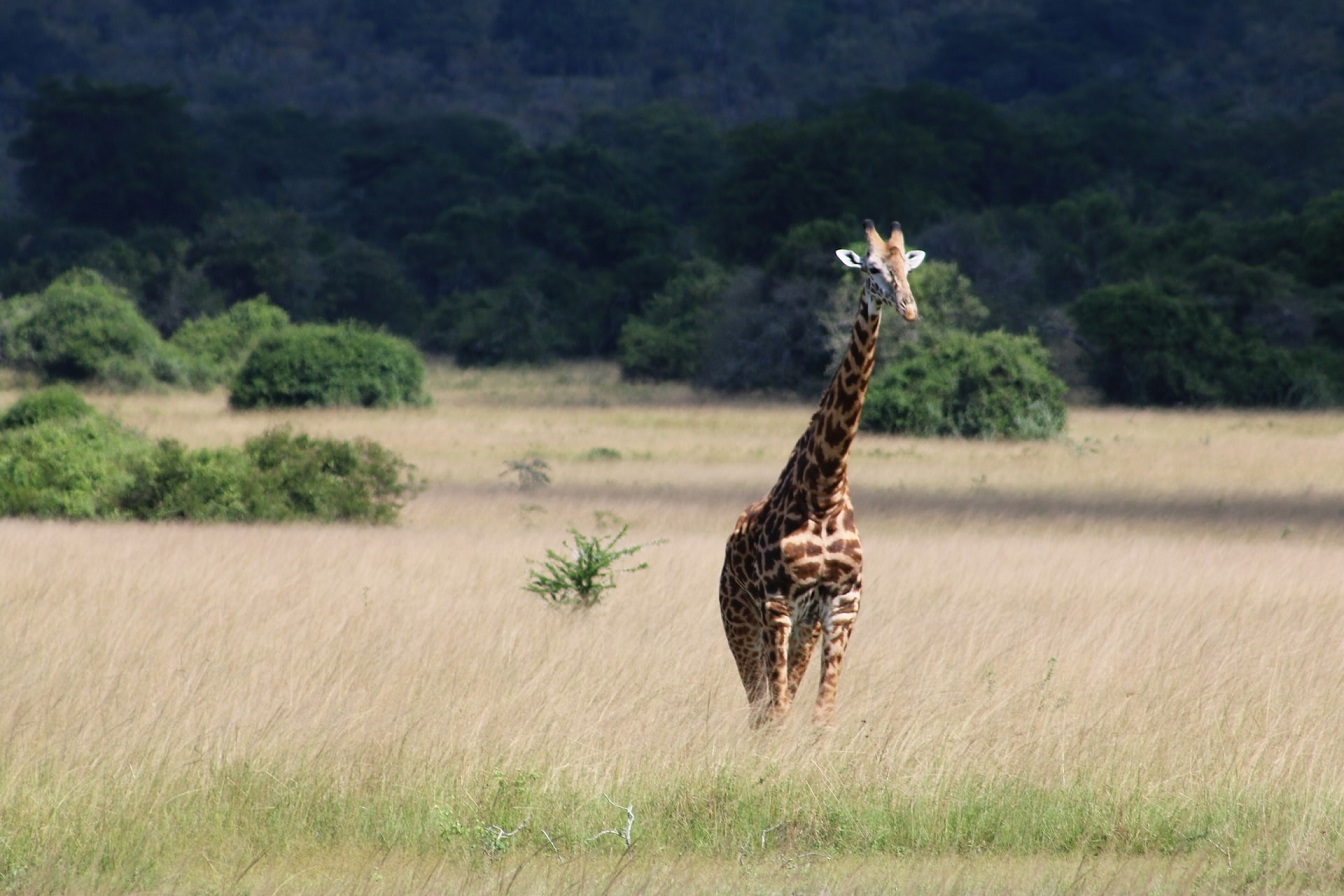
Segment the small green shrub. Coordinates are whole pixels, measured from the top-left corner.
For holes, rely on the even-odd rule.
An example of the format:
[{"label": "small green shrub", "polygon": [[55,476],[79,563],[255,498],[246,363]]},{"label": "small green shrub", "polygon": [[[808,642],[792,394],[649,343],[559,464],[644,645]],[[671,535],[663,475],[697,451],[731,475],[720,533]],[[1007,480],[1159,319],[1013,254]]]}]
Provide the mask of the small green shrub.
[{"label": "small green shrub", "polygon": [[1016,336],[996,331],[978,335],[947,329],[903,344],[895,356],[875,374],[869,389],[861,425],[867,430],[923,436],[952,436],[1020,439],[1052,437],[1064,429],[1066,384],[1050,371],[1048,353],[1033,336]]},{"label": "small green shrub", "polygon": [[271,304],[265,294],[236,304],[220,315],[198,318],[184,322],[172,336],[168,342],[185,356],[207,369],[213,382],[226,381],[237,373],[250,351],[263,336],[279,331],[289,325],[289,316],[284,310]]},{"label": "small green shrub", "polygon": [[0,431],[35,425],[43,422],[72,420],[95,414],[94,410],[71,385],[60,383],[33,392],[21,397],[0,416]]},{"label": "small green shrub", "polygon": [[111,385],[138,388],[157,382],[185,383],[188,375],[182,359],[161,340],[157,332],[139,313],[133,301],[124,292],[93,271],[76,269],[54,280],[34,301],[22,296],[8,313],[6,362],[37,372],[47,380],[96,381]]},{"label": "small green shrub", "polygon": [[547,548],[547,559],[530,570],[530,580],[524,589],[537,594],[553,606],[567,606],[573,609],[587,609],[600,603],[604,593],[616,587],[615,572],[634,572],[647,568],[647,562],[619,570],[613,568],[616,562],[656,543],[617,548],[616,544],[626,535],[629,526],[624,526],[619,532],[605,539],[601,536],[586,536],[574,528],[568,530],[575,541],[573,547],[563,541],[564,553]]},{"label": "small green shrub", "polygon": [[349,324],[336,326],[306,325],[284,328],[261,338],[233,379],[229,401],[234,408],[349,405],[371,407],[425,404],[429,400],[424,390],[425,366],[419,352],[405,339]]}]

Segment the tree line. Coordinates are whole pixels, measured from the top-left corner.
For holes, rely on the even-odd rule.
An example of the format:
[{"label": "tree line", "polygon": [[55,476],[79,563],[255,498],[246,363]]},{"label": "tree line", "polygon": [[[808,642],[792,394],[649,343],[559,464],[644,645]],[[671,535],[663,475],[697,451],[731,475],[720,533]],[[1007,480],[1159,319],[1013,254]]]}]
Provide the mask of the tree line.
[{"label": "tree line", "polygon": [[225,114],[193,115],[183,95],[168,87],[71,79],[35,86],[9,153],[18,164],[22,209],[0,221],[0,295],[35,294],[72,267],[95,270],[127,291],[162,334],[263,293],[297,322],[364,320],[470,365],[580,357],[620,358],[629,376],[687,378],[720,389],[816,389],[834,358],[834,334],[853,309],[831,250],[857,242],[860,217],[900,216],[910,242],[931,255],[921,305],[955,316],[971,299],[984,309],[959,323],[973,329],[1037,334],[1073,385],[1090,385],[1106,400],[1144,404],[1329,405],[1344,400],[1344,190],[1344,163],[1332,149],[1344,143],[1344,115],[1328,109],[1273,122],[1189,115],[1119,82],[1092,82],[1011,112],[960,87],[923,83],[800,108],[796,114],[726,128],[684,104],[669,102],[587,112],[565,138],[536,144],[501,119],[460,113],[337,118],[286,108],[241,107]]}]

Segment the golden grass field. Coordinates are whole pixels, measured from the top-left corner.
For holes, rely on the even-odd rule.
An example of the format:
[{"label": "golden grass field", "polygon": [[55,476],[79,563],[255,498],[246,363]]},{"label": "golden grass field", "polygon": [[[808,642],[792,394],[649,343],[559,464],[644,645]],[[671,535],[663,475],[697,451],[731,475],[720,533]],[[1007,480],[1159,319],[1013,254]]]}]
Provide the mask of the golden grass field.
[{"label": "golden grass field", "polygon": [[[766,734],[748,730],[745,700],[719,625],[716,588],[724,541],[742,507],[768,490],[813,410],[806,402],[721,401],[680,388],[622,385],[611,367],[582,365],[539,371],[432,371],[432,408],[388,411],[229,412],[224,394],[90,395],[95,405],[148,434],[198,446],[235,444],[283,421],[310,435],[373,438],[414,463],[427,486],[392,527],[87,524],[0,519],[0,893],[913,893],[1344,892],[1344,414],[1073,409],[1066,436],[1044,444],[938,441],[860,434],[850,476],[866,553],[865,600],[841,677],[836,726],[818,733],[809,724],[814,668],[790,722]],[[523,589],[529,564],[569,536],[625,524],[647,563],[588,613],[557,611]],[[552,485],[523,492],[504,465],[531,455],[548,461]]]}]

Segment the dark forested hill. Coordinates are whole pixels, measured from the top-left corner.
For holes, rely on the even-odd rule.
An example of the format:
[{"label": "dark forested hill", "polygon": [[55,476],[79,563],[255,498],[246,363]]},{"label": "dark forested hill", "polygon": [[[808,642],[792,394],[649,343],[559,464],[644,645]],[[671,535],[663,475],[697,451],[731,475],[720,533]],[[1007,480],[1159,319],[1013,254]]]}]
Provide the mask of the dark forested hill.
[{"label": "dark forested hill", "polygon": [[1255,119],[1308,114],[1340,99],[1339,9],[1329,0],[1182,0],[938,0],[637,0],[618,4],[594,0],[286,0],[7,0],[0,12],[0,74],[10,127],[16,124],[24,92],[45,77],[84,74],[91,79],[171,85],[189,98],[193,111],[221,112],[245,106],[292,107],[314,115],[391,115],[464,110],[504,118],[529,136],[562,133],[586,109],[675,99],[722,125],[793,113],[800,102],[852,97],[867,87],[897,88],[922,79],[955,86],[998,104],[1058,95],[1093,81],[1120,81],[1181,110]]},{"label": "dark forested hill", "polygon": [[355,317],[405,333],[466,363],[616,354],[632,321],[647,351],[679,353],[661,368],[714,384],[811,386],[830,353],[728,373],[714,367],[726,352],[763,358],[825,317],[836,272],[817,247],[852,239],[859,218],[901,216],[911,239],[969,283],[990,311],[984,325],[1036,331],[1110,399],[1145,402],[1322,403],[1344,399],[1344,62],[1336,4],[1325,0],[999,0],[635,0],[621,5],[600,0],[5,0],[0,14],[0,296],[35,291],[70,266],[94,267],[124,286],[161,330],[263,291],[298,319]]}]

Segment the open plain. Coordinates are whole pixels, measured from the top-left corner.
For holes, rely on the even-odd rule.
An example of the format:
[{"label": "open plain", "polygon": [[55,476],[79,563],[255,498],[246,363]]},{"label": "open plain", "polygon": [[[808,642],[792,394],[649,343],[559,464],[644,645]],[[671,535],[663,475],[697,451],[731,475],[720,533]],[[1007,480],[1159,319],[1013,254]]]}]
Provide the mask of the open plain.
[{"label": "open plain", "polygon": [[[583,365],[532,371],[433,369],[428,409],[231,413],[223,394],[89,395],[93,404],[146,433],[198,446],[236,444],[282,422],[311,435],[373,438],[415,464],[425,486],[392,527],[139,525],[0,519],[0,893],[1031,893],[1344,892],[1344,413],[1072,410],[1065,436],[1043,444],[921,440],[861,433],[850,476],[866,553],[865,600],[843,668],[835,727],[818,732],[809,724],[812,669],[792,719],[776,731],[754,732],[718,619],[716,588],[724,541],[742,507],[768,490],[813,411],[806,401],[727,401],[680,388],[622,384],[611,367]],[[586,612],[555,610],[524,589],[530,564],[577,530],[613,532],[625,524],[649,568],[623,575],[602,605]],[[537,456],[548,464],[550,485],[524,490],[507,464]]]}]

